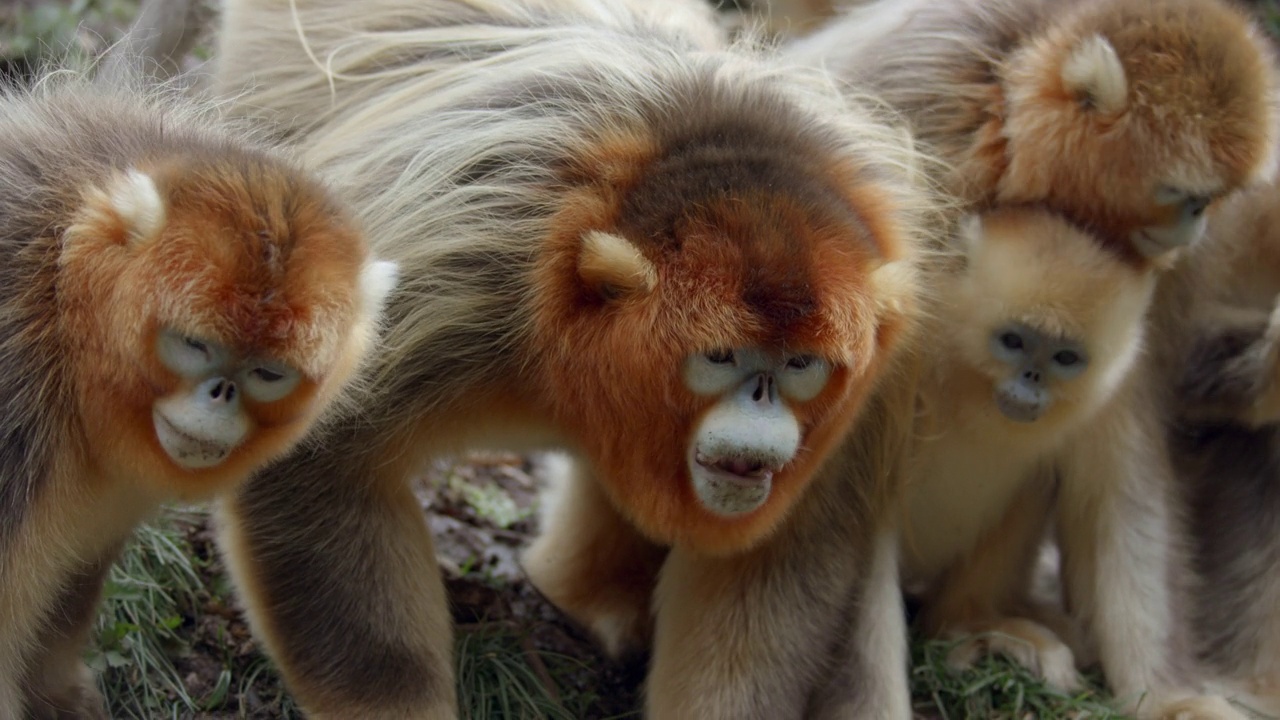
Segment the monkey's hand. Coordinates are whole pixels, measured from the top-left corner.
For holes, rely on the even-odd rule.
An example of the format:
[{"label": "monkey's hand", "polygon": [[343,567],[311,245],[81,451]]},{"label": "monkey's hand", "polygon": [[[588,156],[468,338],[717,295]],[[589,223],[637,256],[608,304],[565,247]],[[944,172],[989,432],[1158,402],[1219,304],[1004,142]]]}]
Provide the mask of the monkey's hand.
[{"label": "monkey's hand", "polygon": [[989,654],[1000,654],[1027,668],[1053,688],[1066,692],[1075,692],[1083,687],[1082,679],[1076,669],[1074,655],[1070,647],[1048,628],[1029,619],[1007,617],[966,626],[962,624],[953,628],[948,635],[965,637],[948,655],[947,664],[955,670],[969,669],[979,658]]}]

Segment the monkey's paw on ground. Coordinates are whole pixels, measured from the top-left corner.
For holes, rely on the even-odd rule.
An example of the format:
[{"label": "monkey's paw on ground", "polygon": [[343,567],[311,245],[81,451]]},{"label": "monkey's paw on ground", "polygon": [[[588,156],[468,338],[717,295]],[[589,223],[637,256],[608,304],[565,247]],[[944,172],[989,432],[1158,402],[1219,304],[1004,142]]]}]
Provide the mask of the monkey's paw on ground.
[{"label": "monkey's paw on ground", "polygon": [[[1004,618],[984,625],[982,631],[971,635],[956,645],[947,657],[948,665],[954,670],[968,670],[982,656],[990,654],[1002,654],[1028,669],[1052,687],[1070,694],[1084,688],[1084,682],[1075,667],[1074,656],[1069,646],[1048,628],[1031,620],[1020,618]],[[953,634],[962,635],[967,634],[962,627]]]}]

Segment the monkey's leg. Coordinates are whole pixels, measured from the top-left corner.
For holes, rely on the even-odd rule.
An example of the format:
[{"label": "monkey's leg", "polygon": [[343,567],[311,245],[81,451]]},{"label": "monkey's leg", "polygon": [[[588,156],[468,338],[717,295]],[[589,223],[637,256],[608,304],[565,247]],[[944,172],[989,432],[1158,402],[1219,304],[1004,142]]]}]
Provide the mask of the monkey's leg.
[{"label": "monkey's leg", "polygon": [[405,458],[403,449],[344,447],[334,442],[307,456],[303,448],[288,461],[271,467],[221,506],[221,541],[253,627],[280,668],[291,691],[312,718],[379,720],[404,719],[442,720],[456,717],[450,615],[430,536],[417,501],[405,480],[416,467],[386,464],[385,458]]},{"label": "monkey's leg", "polygon": [[563,477],[553,479],[553,486],[544,494],[539,534],[522,558],[522,564],[532,584],[557,607],[593,632],[611,657],[648,647],[651,631],[650,602],[667,549],[647,541],[618,514],[582,461],[574,461]]},{"label": "monkey's leg", "polygon": [[865,703],[849,702],[868,718],[909,718],[909,698],[905,696],[905,678],[886,687],[872,687],[890,673],[905,673],[905,633],[899,633],[902,621],[881,630],[851,626],[851,617],[882,620],[897,591],[869,590],[868,578],[884,563],[874,555],[877,533],[873,513],[831,496],[832,478],[819,478],[782,528],[758,548],[729,557],[711,558],[674,548],[663,567],[655,595],[656,615],[653,652],[646,688],[646,717],[664,720],[767,720],[804,717],[815,695],[823,692],[837,658],[849,657],[848,643],[867,644],[850,654],[861,660],[863,651],[887,652],[884,647],[869,648],[870,643],[897,648],[869,666],[860,662],[850,672],[847,693],[866,693]]},{"label": "monkey's leg", "polygon": [[[1049,627],[1031,618],[1012,616],[1030,608],[1029,592],[1034,568],[1052,508],[1053,484],[1047,473],[1036,472],[1014,496],[998,524],[986,531],[975,546],[935,582],[923,607],[920,622],[925,633],[936,637],[965,638],[952,652],[948,660],[954,667],[965,668],[986,653],[1004,654],[1043,678],[1049,685],[1067,691],[1083,686],[1069,641],[1071,628],[1066,617],[1054,617]],[[1046,607],[1034,613],[1038,616],[1062,615]]]},{"label": "monkey's leg", "polygon": [[879,718],[904,719],[912,717],[909,683],[908,633],[899,577],[898,537],[896,532],[886,529],[877,536],[872,565],[861,593],[854,600],[852,627],[845,629],[851,636],[849,645],[838,659],[831,679],[818,693],[807,717],[811,720],[841,720],[847,718]]},{"label": "monkey's leg", "polygon": [[1145,376],[1134,374],[1096,421],[1067,446],[1061,457],[1058,522],[1068,607],[1097,651],[1111,689],[1125,709],[1141,718],[1192,718],[1237,720],[1244,717],[1220,698],[1202,696],[1188,631],[1185,585],[1190,570],[1174,510],[1173,481],[1156,401],[1143,395]]},{"label": "monkey's leg", "polygon": [[83,664],[82,657],[91,632],[106,576],[118,552],[113,550],[97,563],[68,577],[67,583],[49,615],[49,622],[40,640],[40,649],[27,680],[30,695],[29,714],[35,718],[54,720],[107,720],[105,701],[98,690],[94,674]]}]

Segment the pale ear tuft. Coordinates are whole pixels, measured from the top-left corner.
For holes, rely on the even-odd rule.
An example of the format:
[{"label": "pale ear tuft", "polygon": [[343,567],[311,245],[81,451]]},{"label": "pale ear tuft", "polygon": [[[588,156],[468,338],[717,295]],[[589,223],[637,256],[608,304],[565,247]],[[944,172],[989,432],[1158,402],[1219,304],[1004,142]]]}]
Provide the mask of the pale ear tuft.
[{"label": "pale ear tuft", "polygon": [[1089,105],[1103,113],[1118,113],[1126,108],[1128,92],[1126,73],[1112,45],[1102,36],[1094,35],[1085,39],[1077,45],[1063,65],[1061,73],[1063,83],[1068,91],[1076,95]]},{"label": "pale ear tuft", "polygon": [[917,292],[918,281],[916,268],[909,262],[900,260],[883,263],[871,272],[870,283],[880,312],[898,315],[906,314],[913,299]]},{"label": "pale ear tuft", "polygon": [[372,317],[380,314],[390,294],[398,281],[399,272],[397,263],[383,260],[375,260],[366,264],[361,271],[359,281],[359,289],[364,308],[368,316]]},{"label": "pale ear tuft", "polygon": [[958,222],[956,231],[961,246],[967,255],[976,251],[981,245],[984,238],[982,214],[972,213],[964,216]]},{"label": "pale ear tuft", "polygon": [[126,227],[129,243],[138,244],[155,238],[163,228],[166,218],[166,209],[158,189],[150,176],[135,169],[130,169],[110,186],[107,197],[110,208],[122,221]]},{"label": "pale ear tuft", "polygon": [[606,298],[637,292],[651,292],[657,283],[657,271],[653,264],[627,239],[616,234],[594,230],[583,233],[578,264],[578,273],[582,280]]}]

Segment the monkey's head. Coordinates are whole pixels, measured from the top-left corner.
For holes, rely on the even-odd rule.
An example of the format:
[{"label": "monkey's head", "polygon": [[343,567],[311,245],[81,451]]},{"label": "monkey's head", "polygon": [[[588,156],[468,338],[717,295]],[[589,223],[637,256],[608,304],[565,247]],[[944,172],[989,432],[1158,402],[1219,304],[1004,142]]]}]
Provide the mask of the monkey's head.
[{"label": "monkey's head", "polygon": [[81,350],[75,376],[91,449],[110,470],[157,478],[181,493],[200,493],[246,475],[296,442],[355,369],[372,341],[380,308],[395,279],[396,266],[372,259],[357,228],[320,188],[288,166],[265,157],[228,150],[214,154],[186,153],[163,157],[127,170],[85,193],[82,208],[66,232],[60,259],[60,300],[74,307],[63,312],[65,334]]},{"label": "monkey's head", "polygon": [[966,249],[964,270],[952,278],[942,328],[951,334],[953,351],[988,387],[994,406],[1012,422],[1058,425],[1082,417],[1112,393],[1134,361],[1141,345],[1143,319],[1154,288],[1154,273],[1134,268],[1059,216],[1039,210],[1010,208],[967,218],[960,231]]},{"label": "monkey's head", "polygon": [[913,230],[900,223],[894,195],[866,169],[833,167],[828,158],[809,158],[779,142],[757,144],[749,130],[665,148],[642,138],[616,140],[586,153],[591,181],[579,190],[556,222],[559,231],[539,264],[535,326],[551,412],[591,460],[602,484],[619,510],[649,538],[717,554],[743,548],[765,536],[785,515],[858,412],[912,319],[917,293]]},{"label": "monkey's head", "polygon": [[1216,199],[1272,175],[1276,126],[1273,57],[1261,35],[1242,11],[1218,0],[1089,0],[1061,13],[1063,17],[1011,55],[1004,70],[1003,134],[1007,143],[997,200],[1004,202],[1044,202],[1141,263],[1157,259],[1200,238],[1205,227],[1205,209]]}]

